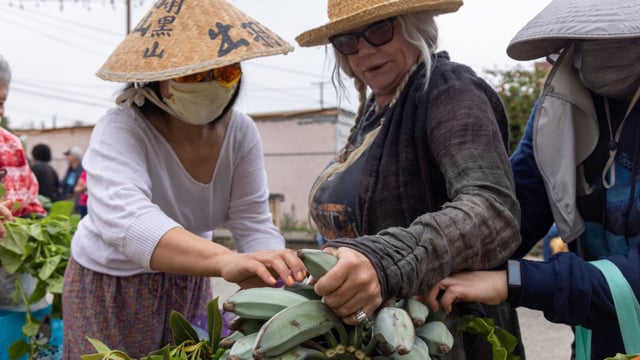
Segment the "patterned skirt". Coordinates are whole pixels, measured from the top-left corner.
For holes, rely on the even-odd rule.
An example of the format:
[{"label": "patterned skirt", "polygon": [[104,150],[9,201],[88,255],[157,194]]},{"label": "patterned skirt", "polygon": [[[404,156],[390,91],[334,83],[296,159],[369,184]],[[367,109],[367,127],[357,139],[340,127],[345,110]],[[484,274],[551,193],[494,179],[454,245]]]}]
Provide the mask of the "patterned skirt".
[{"label": "patterned skirt", "polygon": [[160,273],[150,273],[124,277],[117,277],[95,272],[83,267],[71,259],[66,267],[63,292],[64,346],[64,359],[79,360],[81,355],[92,354],[97,352],[87,338],[100,340],[111,349],[123,351],[133,358],[140,358],[171,343],[172,335],[169,325],[169,315],[174,310],[180,312],[194,325],[204,329],[207,327],[207,305],[212,300],[211,283],[209,278]]}]

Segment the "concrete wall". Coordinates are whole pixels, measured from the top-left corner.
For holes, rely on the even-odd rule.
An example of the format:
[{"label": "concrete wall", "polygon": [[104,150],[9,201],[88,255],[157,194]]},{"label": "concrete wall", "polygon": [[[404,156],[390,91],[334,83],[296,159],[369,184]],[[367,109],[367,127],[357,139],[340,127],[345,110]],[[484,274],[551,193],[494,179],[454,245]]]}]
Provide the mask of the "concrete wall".
[{"label": "concrete wall", "polygon": [[298,225],[308,226],[307,218],[308,210],[307,202],[309,191],[316,177],[336,154],[336,116],[327,116],[317,115],[295,119],[258,120],[257,123],[263,142],[269,189],[271,193],[276,193],[284,195],[284,200],[281,206],[281,224],[285,222],[284,218],[294,219]]},{"label": "concrete wall", "polygon": [[63,153],[72,146],[78,146],[85,152],[89,143],[92,126],[77,127],[56,129],[36,130],[23,130],[13,132],[20,137],[23,141],[27,155],[31,160],[31,151],[32,147],[40,143],[48,144],[51,149],[52,160],[51,164],[62,179],[68,166],[66,161],[66,157]]}]

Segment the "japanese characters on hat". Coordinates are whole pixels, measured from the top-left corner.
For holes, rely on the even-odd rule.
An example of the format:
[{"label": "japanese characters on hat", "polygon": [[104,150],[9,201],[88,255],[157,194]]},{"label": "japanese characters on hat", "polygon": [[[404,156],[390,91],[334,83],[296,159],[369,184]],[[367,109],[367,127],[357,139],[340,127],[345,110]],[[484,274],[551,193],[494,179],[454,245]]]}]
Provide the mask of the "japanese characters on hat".
[{"label": "japanese characters on hat", "polygon": [[285,54],[293,50],[292,46],[278,35],[225,0],[158,0],[113,52],[96,74],[101,79],[120,82],[148,82],[165,80],[228,65],[253,58],[278,54]]},{"label": "japanese characters on hat", "polygon": [[554,0],[524,26],[512,39],[507,48],[507,55],[516,60],[531,60],[557,53],[573,40],[580,39],[616,39],[640,37],[640,0]]},{"label": "japanese characters on hat", "polygon": [[307,47],[328,44],[328,37],[358,27],[394,16],[420,11],[430,11],[435,15],[457,11],[462,4],[463,0],[348,0],[328,0],[328,12],[329,22],[323,25],[304,32],[297,36],[296,40],[300,46]]}]

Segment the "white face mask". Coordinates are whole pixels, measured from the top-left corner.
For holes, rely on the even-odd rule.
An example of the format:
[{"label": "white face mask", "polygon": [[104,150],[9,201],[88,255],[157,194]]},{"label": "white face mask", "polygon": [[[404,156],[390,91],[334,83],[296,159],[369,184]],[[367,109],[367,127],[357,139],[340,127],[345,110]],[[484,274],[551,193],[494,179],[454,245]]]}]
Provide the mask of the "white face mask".
[{"label": "white face mask", "polygon": [[615,40],[597,40],[577,42],[574,60],[574,66],[579,72],[581,81],[590,89],[600,95],[624,101],[629,99],[640,85],[640,39],[617,39]]},{"label": "white face mask", "polygon": [[175,116],[187,123],[195,125],[204,125],[214,120],[219,117],[232,98],[238,85],[237,83],[228,87],[223,87],[216,80],[211,81],[190,83],[180,83],[173,80],[169,80],[169,97],[162,99],[172,111]]}]

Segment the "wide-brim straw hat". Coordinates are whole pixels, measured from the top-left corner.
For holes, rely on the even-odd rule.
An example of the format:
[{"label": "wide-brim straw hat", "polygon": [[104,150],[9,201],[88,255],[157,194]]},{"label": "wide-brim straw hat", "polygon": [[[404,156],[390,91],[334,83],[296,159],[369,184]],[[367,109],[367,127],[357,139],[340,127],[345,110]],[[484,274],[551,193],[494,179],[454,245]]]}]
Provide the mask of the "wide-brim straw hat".
[{"label": "wide-brim straw hat", "polygon": [[195,73],[236,63],[253,58],[278,54],[285,54],[293,50],[293,46],[272,31],[237,8],[223,0],[185,0],[176,2],[159,0],[148,12],[112,53],[96,74],[101,79],[122,82],[147,82],[164,80]]},{"label": "wide-brim straw hat", "polygon": [[557,53],[568,45],[572,40],[581,39],[615,39],[640,37],[640,0],[554,0],[548,5],[519,31],[510,42],[507,48],[507,55],[516,60],[532,60]]},{"label": "wide-brim straw hat", "polygon": [[329,36],[394,16],[420,11],[429,11],[436,15],[456,11],[464,4],[462,0],[351,0],[328,0],[328,12],[329,22],[323,25],[304,32],[297,36],[296,40],[300,46],[308,47],[327,44]]}]

